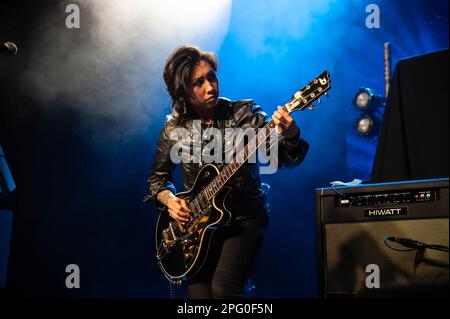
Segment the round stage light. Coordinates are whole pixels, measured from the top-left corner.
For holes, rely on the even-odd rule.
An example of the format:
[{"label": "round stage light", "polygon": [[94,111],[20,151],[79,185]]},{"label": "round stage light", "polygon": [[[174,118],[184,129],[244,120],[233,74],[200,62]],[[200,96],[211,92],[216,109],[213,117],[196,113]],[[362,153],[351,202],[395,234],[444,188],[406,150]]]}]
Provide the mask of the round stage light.
[{"label": "round stage light", "polygon": [[373,132],[374,126],[374,120],[370,115],[366,114],[358,118],[358,119],[355,124],[355,127],[359,135],[361,135],[365,136],[369,135]]},{"label": "round stage light", "polygon": [[361,109],[365,109],[369,103],[371,98],[368,92],[366,91],[361,91],[360,94],[359,92],[355,98],[355,103],[357,107]]},{"label": "round stage light", "polygon": [[353,99],[353,103],[354,107],[361,111],[369,112],[370,111],[374,111],[379,108],[384,106],[386,102],[386,98],[385,97],[375,93],[371,88],[365,88],[361,87],[356,93]]},{"label": "round stage light", "polygon": [[373,96],[375,95],[371,89],[367,88],[360,88],[357,92],[353,100],[353,104],[357,109],[362,110],[367,110],[369,107]]}]

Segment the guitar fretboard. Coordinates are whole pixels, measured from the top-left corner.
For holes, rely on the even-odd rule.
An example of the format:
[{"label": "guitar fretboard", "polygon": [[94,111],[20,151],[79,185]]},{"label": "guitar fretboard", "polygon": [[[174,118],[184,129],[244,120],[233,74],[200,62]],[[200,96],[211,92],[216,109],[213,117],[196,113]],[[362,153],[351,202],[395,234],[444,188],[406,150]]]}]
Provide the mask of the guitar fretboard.
[{"label": "guitar fretboard", "polygon": [[213,198],[217,193],[226,183],[237,171],[263,143],[267,142],[266,141],[274,131],[276,127],[275,123],[271,119],[262,129],[258,130],[256,136],[245,145],[238,153],[233,159],[230,163],[225,166],[218,176],[216,176],[200,194],[205,197],[209,200]]}]

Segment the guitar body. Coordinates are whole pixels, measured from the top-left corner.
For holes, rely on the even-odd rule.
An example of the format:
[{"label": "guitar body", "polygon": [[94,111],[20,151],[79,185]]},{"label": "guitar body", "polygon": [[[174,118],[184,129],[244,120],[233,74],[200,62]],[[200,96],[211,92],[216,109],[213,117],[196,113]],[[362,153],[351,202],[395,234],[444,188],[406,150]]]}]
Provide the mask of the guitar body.
[{"label": "guitar body", "polygon": [[[206,259],[213,234],[216,229],[227,224],[231,217],[231,213],[226,209],[225,204],[229,193],[231,189],[227,187],[223,187],[209,202],[207,206],[201,207],[201,212],[193,210],[192,214],[198,214],[200,218],[194,219],[185,226],[187,227],[182,227],[171,217],[167,211],[162,211],[159,216],[156,229],[156,246],[158,263],[167,279],[172,282],[179,284],[186,280],[191,278],[200,270]],[[208,164],[201,169],[191,189],[185,192],[177,193],[176,196],[186,200],[189,204],[220,172],[216,166]]]}]

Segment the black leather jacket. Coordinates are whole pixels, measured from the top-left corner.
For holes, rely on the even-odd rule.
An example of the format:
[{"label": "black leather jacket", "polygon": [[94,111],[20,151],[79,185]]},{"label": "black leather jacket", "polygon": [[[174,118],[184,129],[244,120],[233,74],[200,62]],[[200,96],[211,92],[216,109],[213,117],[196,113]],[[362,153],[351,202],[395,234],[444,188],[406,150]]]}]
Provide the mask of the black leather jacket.
[{"label": "black leather jacket", "polygon": [[[233,216],[246,215],[251,215],[261,212],[268,212],[268,206],[265,194],[262,188],[257,163],[245,163],[226,184],[232,187],[228,208],[232,211]],[[215,111],[216,122],[225,137],[224,151],[229,143],[226,128],[234,128],[239,127],[245,130],[250,127],[255,129],[263,126],[271,119],[262,109],[251,100],[231,101],[221,97]],[[168,189],[175,195],[176,191],[172,181],[172,173],[175,166],[170,157],[171,148],[179,140],[170,140],[170,134],[174,127],[169,120],[161,131],[154,160],[148,180],[149,195],[145,197],[144,201],[155,199],[156,209],[165,208],[156,199],[156,195],[160,192]],[[279,138],[278,157],[278,167],[293,167],[299,165],[303,160],[309,147],[308,143],[299,137],[295,147],[288,151],[284,146],[283,140]],[[202,164],[184,159],[180,164],[182,169],[184,190],[189,190],[194,183]],[[193,145],[199,145],[203,148],[207,142],[201,140],[201,136],[191,134],[180,139],[182,147],[189,151],[184,154],[192,154]],[[193,120],[188,120],[185,127],[189,133],[193,131]]]}]

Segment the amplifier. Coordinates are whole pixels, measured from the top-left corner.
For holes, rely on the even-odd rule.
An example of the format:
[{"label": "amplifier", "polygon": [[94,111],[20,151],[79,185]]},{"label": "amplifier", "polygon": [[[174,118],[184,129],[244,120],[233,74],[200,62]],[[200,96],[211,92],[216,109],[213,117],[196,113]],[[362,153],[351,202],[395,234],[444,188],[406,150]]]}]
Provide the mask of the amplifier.
[{"label": "amplifier", "polygon": [[448,277],[449,207],[448,178],[443,179],[422,180],[339,187],[315,188],[317,221],[318,282],[321,296],[326,298],[341,297],[361,297],[398,296],[406,292],[419,294],[432,292],[439,293],[448,288]]}]

